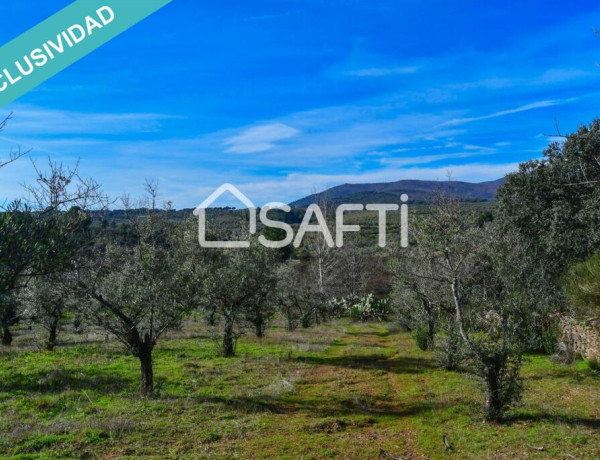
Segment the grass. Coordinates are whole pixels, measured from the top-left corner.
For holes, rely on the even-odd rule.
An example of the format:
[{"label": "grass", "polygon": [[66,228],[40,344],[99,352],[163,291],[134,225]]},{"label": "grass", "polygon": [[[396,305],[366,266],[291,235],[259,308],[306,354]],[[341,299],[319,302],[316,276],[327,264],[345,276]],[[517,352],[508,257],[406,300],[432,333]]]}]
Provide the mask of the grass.
[{"label": "grass", "polygon": [[[115,344],[91,340],[83,346],[74,344],[83,338],[72,336],[53,353],[30,350],[28,336],[21,336],[12,350],[0,350],[0,458],[263,458],[267,459],[378,458],[381,448],[395,457],[464,459],[571,458],[600,458],[600,378],[581,361],[569,367],[554,363],[544,356],[529,356],[524,366],[527,388],[522,406],[511,412],[509,423],[497,425],[481,422],[482,393],[478,382],[466,374],[446,372],[435,367],[432,355],[417,348],[409,335],[395,330],[391,324],[353,324],[342,321],[292,333],[274,327],[262,341],[249,335],[241,338],[237,357],[229,359],[217,357],[213,343],[197,324],[189,324],[184,330],[163,340],[155,353],[155,374],[160,395],[147,401],[138,397],[138,363]],[[442,435],[446,434],[453,448],[445,453]]]}]

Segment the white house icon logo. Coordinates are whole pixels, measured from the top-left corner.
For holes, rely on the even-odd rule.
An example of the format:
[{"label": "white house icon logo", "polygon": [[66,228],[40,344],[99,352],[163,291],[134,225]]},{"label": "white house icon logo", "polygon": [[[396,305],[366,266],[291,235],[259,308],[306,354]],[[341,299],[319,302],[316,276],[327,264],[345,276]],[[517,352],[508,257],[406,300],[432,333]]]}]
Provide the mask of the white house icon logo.
[{"label": "white house icon logo", "polygon": [[[344,233],[349,232],[360,232],[360,225],[348,225],[344,223],[344,212],[374,211],[378,213],[378,225],[379,229],[378,242],[380,247],[386,247],[386,213],[400,210],[400,245],[404,248],[408,246],[408,196],[404,194],[400,196],[401,206],[395,203],[383,204],[340,204],[335,211],[335,236],[331,233],[326,219],[318,204],[312,204],[307,207],[303,218],[294,237],[294,230],[290,224],[284,221],[274,220],[267,215],[270,210],[278,210],[288,213],[292,210],[289,205],[279,202],[268,203],[261,207],[259,216],[262,226],[283,230],[286,235],[284,239],[276,241],[269,240],[263,234],[257,237],[258,242],[268,248],[282,248],[291,244],[296,248],[300,247],[304,236],[308,233],[320,233],[328,247],[343,247]],[[212,205],[218,198],[226,192],[230,193],[247,207],[249,215],[249,233],[254,235],[257,231],[257,210],[253,203],[237,188],[231,184],[227,183],[222,185],[216,190],[194,210],[194,215],[198,216],[199,222],[199,242],[202,247],[213,248],[250,248],[250,241],[206,241],[206,209]]]},{"label": "white house icon logo", "polygon": [[209,248],[246,248],[250,246],[250,241],[206,241],[206,209],[212,205],[218,198],[226,192],[229,192],[248,208],[249,216],[249,228],[250,234],[255,234],[257,224],[256,209],[252,201],[245,196],[241,191],[232,184],[227,183],[222,185],[217,189],[208,197],[194,210],[194,214],[199,218],[199,241],[201,246]]}]

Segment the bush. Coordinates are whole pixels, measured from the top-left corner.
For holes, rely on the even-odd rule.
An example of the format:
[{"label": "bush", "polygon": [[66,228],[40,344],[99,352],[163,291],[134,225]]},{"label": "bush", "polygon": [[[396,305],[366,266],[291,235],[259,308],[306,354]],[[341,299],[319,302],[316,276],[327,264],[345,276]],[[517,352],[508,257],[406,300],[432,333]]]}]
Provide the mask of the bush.
[{"label": "bush", "polygon": [[538,349],[542,350],[546,353],[550,355],[557,352],[557,348],[561,331],[560,330],[559,324],[557,321],[553,321],[548,327],[544,329],[539,333],[538,342]]},{"label": "bush", "polygon": [[371,293],[365,297],[357,299],[350,307],[349,313],[352,320],[357,321],[368,321],[372,320],[379,321],[386,321],[391,313],[391,309],[387,299],[377,299]]},{"label": "bush", "polygon": [[589,368],[590,369],[594,371],[600,371],[600,363],[598,360],[594,359],[590,359],[586,361]]},{"label": "bush", "polygon": [[419,326],[412,330],[412,335],[414,339],[416,344],[421,350],[426,351],[430,349],[431,345],[429,336],[428,327],[426,326]]},{"label": "bush", "polygon": [[328,301],[326,308],[328,312],[330,318],[334,319],[338,319],[348,315],[350,308],[349,300],[346,298],[333,298]]},{"label": "bush", "polygon": [[600,312],[600,252],[597,252],[587,260],[581,263],[575,264],[571,269],[565,280],[565,284],[566,290],[575,309],[578,317],[598,317]]},{"label": "bush", "polygon": [[462,339],[460,336],[457,325],[452,320],[446,329],[437,335],[434,346],[437,361],[440,366],[449,371],[455,371],[459,370],[467,355]]},{"label": "bush", "polygon": [[472,353],[472,360],[476,372],[482,380],[485,386],[485,419],[489,421],[501,421],[506,410],[520,402],[523,390],[523,378],[519,376],[522,360],[521,350],[502,341],[496,341],[482,334],[476,339],[478,353]]},{"label": "bush", "polygon": [[354,321],[386,321],[392,313],[391,307],[387,299],[380,299],[375,297],[371,294],[364,297],[352,298],[334,298],[329,300],[327,304],[327,309],[331,318],[349,317]]}]

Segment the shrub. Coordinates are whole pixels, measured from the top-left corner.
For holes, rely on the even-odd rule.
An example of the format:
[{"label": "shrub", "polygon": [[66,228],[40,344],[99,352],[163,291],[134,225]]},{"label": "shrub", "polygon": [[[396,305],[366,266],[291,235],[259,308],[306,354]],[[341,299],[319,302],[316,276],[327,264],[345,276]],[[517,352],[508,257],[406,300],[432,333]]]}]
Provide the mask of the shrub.
[{"label": "shrub", "polygon": [[419,326],[412,330],[412,335],[414,339],[416,344],[421,350],[426,351],[430,349],[431,345],[427,326]]},{"label": "shrub", "polygon": [[584,262],[576,264],[572,267],[566,278],[564,283],[568,294],[578,316],[583,317],[598,317],[600,310],[600,252],[597,252]]},{"label": "shrub", "polygon": [[436,336],[434,347],[438,364],[445,369],[449,371],[455,371],[459,370],[467,355],[465,348],[459,333],[458,328],[454,321],[450,321],[448,327]]},{"label": "shrub", "polygon": [[473,353],[473,362],[476,372],[483,380],[485,387],[485,419],[489,421],[501,421],[506,410],[520,402],[523,390],[523,380],[520,376],[520,370],[522,362],[522,356],[520,348],[509,346],[505,341],[497,341],[483,334],[476,337],[478,354]]},{"label": "shrub", "polygon": [[366,296],[354,298],[350,297],[344,298],[334,298],[329,300],[326,307],[331,318],[349,317],[354,321],[386,321],[392,313],[391,307],[387,299],[381,299],[377,298],[371,294]]},{"label": "shrub", "polygon": [[365,297],[357,299],[350,307],[349,313],[352,320],[357,321],[368,321],[372,320],[379,321],[386,321],[391,313],[391,309],[387,300],[388,299],[381,299],[375,298],[371,293]]},{"label": "shrub", "polygon": [[348,315],[350,308],[349,300],[346,298],[332,298],[327,302],[326,309],[331,319],[338,319]]},{"label": "shrub", "polygon": [[560,329],[559,325],[557,321],[553,321],[544,329],[540,333],[538,339],[538,348],[548,354],[552,354],[556,352],[560,334]]}]

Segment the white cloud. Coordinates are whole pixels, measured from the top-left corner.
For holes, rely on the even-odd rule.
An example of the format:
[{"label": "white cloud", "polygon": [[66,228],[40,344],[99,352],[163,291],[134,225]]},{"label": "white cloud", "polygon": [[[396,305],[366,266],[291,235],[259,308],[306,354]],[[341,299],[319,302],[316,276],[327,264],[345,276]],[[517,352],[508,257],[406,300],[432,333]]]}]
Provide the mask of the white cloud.
[{"label": "white cloud", "polygon": [[424,164],[453,159],[468,158],[476,156],[482,156],[492,154],[496,151],[492,149],[487,149],[485,150],[481,150],[465,152],[440,154],[398,158],[383,158],[381,161],[382,164],[387,165],[398,166],[396,167]]},{"label": "white cloud", "polygon": [[28,105],[15,104],[9,107],[14,113],[13,117],[9,125],[11,135],[25,135],[29,136],[42,135],[103,134],[119,134],[137,132],[154,132],[160,129],[162,121],[178,117],[165,114],[155,113],[91,113],[71,111],[46,109]]},{"label": "white cloud", "polygon": [[512,109],[503,110],[480,116],[460,118],[456,118],[443,123],[442,126],[454,126],[489,119],[500,117],[532,110],[568,103],[577,100],[577,98],[568,98],[570,99],[554,100],[545,100],[523,105]]},{"label": "white cloud", "polygon": [[403,67],[375,67],[352,70],[349,70],[343,73],[348,76],[359,77],[383,77],[393,75],[401,75],[412,74],[416,73],[420,69],[416,66],[407,66]]},{"label": "white cloud", "polygon": [[247,129],[240,134],[227,139],[223,143],[229,147],[225,152],[242,154],[263,152],[276,148],[275,142],[291,138],[297,135],[300,131],[283,123],[273,123],[265,125],[257,126]]}]

